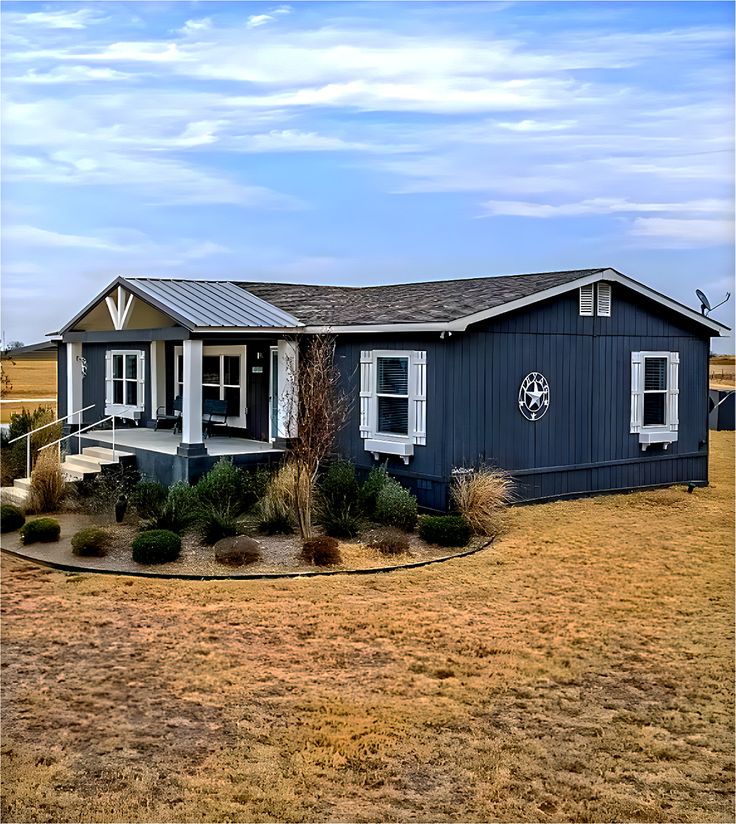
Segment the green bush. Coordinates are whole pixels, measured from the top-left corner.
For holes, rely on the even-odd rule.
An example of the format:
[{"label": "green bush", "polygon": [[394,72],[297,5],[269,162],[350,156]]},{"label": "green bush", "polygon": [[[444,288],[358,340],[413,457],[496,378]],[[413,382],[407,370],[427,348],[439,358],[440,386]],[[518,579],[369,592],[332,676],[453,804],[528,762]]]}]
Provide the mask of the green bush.
[{"label": "green bush", "polygon": [[229,512],[218,511],[218,508],[210,505],[204,505],[201,512],[199,523],[200,532],[203,542],[208,545],[213,545],[223,538],[234,536],[237,534],[237,522],[236,517]]},{"label": "green bush", "polygon": [[367,516],[371,517],[375,516],[378,494],[385,486],[390,479],[384,466],[378,466],[372,468],[359,491],[359,503],[363,511]]},{"label": "green bush", "polygon": [[410,491],[393,479],[389,478],[378,493],[376,501],[375,517],[377,521],[388,526],[393,526],[408,532],[413,531],[417,520],[417,501]]},{"label": "green bush", "polygon": [[105,555],[110,541],[110,535],[106,530],[95,527],[89,527],[79,531],[71,538],[72,553],[77,556],[95,556],[100,557]]},{"label": "green bush", "polygon": [[60,524],[54,518],[40,518],[26,522],[20,529],[20,534],[23,544],[30,544],[38,542],[54,542],[59,540],[60,532]]},{"label": "green bush", "polygon": [[359,488],[356,478],[354,465],[347,461],[337,461],[331,465],[323,477],[319,487],[318,510],[318,517],[327,535],[338,538],[348,538],[358,535],[360,524],[360,514],[358,502]]},{"label": "green bush", "polygon": [[160,482],[147,480],[141,480],[135,486],[130,496],[130,502],[141,519],[151,519],[157,517],[164,510],[168,495],[168,490],[166,486]]},{"label": "green bush", "polygon": [[448,515],[444,516],[426,516],[421,519],[419,525],[419,534],[422,539],[429,543],[450,547],[461,547],[467,545],[470,539],[472,532],[470,525],[463,516]]},{"label": "green bush", "polygon": [[12,504],[2,504],[0,507],[0,531],[3,533],[17,531],[25,522],[25,516],[20,508]]},{"label": "green bush", "polygon": [[319,519],[325,533],[329,536],[337,538],[353,538],[359,534],[362,523],[361,515],[356,504],[351,504],[336,509],[320,506]]},{"label": "green bush", "polygon": [[258,527],[260,532],[268,535],[279,534],[292,534],[294,531],[294,527],[288,512],[274,508],[269,508],[261,510]]},{"label": "green bush", "polygon": [[181,539],[179,535],[171,531],[163,529],[158,529],[140,532],[132,542],[132,559],[141,564],[158,564],[170,562],[176,560],[179,556],[181,548]]},{"label": "green bush", "polygon": [[200,520],[202,513],[200,501],[195,488],[183,481],[173,484],[168,491],[166,501],[160,512],[145,521],[145,530],[167,530],[175,533],[181,534],[193,526]]},{"label": "green bush", "polygon": [[302,561],[319,566],[328,566],[340,564],[341,559],[338,542],[335,538],[328,536],[318,536],[304,542],[302,552]]},{"label": "green bush", "polygon": [[197,494],[202,502],[211,507],[215,507],[220,512],[230,511],[235,515],[240,514],[246,507],[244,501],[246,492],[245,485],[245,475],[234,466],[231,459],[223,457],[197,482],[196,487]]}]

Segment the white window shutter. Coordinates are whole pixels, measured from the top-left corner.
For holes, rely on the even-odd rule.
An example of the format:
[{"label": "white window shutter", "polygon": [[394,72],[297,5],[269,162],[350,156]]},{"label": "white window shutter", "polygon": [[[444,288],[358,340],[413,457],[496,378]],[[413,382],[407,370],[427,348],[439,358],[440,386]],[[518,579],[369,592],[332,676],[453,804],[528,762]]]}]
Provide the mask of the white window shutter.
[{"label": "white window shutter", "polygon": [[138,351],[138,377],[137,381],[138,385],[137,402],[138,400],[137,406],[142,409],[144,408],[145,404],[145,351]]},{"label": "white window shutter", "polygon": [[579,314],[582,316],[593,316],[594,312],[594,284],[590,284],[579,287]]},{"label": "white window shutter", "polygon": [[639,433],[643,425],[643,382],[642,378],[643,358],[641,352],[631,352],[631,410],[630,433]]},{"label": "white window shutter", "polygon": [[597,287],[597,315],[603,317],[611,317],[611,307],[612,303],[611,296],[611,284],[600,282]]},{"label": "white window shutter", "polygon": [[417,445],[426,445],[426,351],[413,351],[410,359],[411,369],[411,378],[410,397],[414,407],[413,443]]},{"label": "white window shutter", "polygon": [[374,395],[373,358],[373,352],[369,351],[361,351],[360,364],[360,434],[362,438],[368,438],[372,436],[371,417],[371,408]]},{"label": "white window shutter", "polygon": [[679,398],[679,363],[680,357],[678,352],[672,352],[669,356],[669,367],[667,400],[668,404],[667,416],[668,426],[671,431],[678,431],[679,425],[679,412],[678,408]]},{"label": "white window shutter", "polygon": [[108,350],[105,354],[105,392],[106,404],[113,404],[112,359],[112,353]]}]

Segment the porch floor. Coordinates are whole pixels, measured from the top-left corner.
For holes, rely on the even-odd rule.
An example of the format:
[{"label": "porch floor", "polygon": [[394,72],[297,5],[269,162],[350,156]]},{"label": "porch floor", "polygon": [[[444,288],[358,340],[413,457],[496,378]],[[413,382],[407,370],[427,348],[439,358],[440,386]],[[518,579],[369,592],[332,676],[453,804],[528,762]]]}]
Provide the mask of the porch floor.
[{"label": "porch floor", "polygon": [[[138,449],[165,454],[175,455],[181,440],[181,435],[170,430],[155,430],[147,428],[118,429],[115,434],[116,448],[123,449],[127,448]],[[275,449],[268,443],[236,437],[216,436],[205,438],[204,443],[210,456],[221,456],[263,453],[279,453],[284,450]],[[109,429],[81,435],[84,441],[93,441],[99,444],[112,444],[112,433]]]}]

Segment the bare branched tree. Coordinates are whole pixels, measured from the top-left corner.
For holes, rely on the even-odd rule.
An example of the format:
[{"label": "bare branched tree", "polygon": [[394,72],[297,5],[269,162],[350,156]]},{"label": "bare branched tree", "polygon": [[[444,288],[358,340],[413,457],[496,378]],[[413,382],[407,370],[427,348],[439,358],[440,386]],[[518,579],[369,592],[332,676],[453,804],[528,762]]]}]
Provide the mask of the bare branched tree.
[{"label": "bare branched tree", "polygon": [[297,435],[291,447],[290,460],[295,470],[295,485],[294,496],[298,526],[303,539],[312,538],[312,520],[315,482],[320,465],[333,449],[337,436],[347,421],[350,409],[347,395],[340,387],[340,375],[334,361],[335,338],[325,335],[318,335],[311,338],[301,351],[298,364],[294,368],[291,399],[292,409],[296,409]]}]

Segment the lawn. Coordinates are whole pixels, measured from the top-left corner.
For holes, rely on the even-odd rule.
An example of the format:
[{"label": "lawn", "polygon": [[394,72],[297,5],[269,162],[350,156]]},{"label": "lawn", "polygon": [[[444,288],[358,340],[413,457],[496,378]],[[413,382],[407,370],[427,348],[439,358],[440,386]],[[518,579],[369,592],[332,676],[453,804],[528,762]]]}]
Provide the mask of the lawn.
[{"label": "lawn", "polygon": [[4,373],[8,375],[12,385],[11,390],[2,392],[2,398],[5,402],[0,405],[0,423],[8,423],[12,413],[19,412],[22,408],[33,409],[39,406],[50,406],[56,409],[56,401],[22,402],[7,402],[16,399],[49,398],[55,399],[57,395],[57,365],[55,360],[41,360],[19,359],[18,361],[4,360],[2,365]]},{"label": "lawn", "polygon": [[507,534],[481,554],[415,571],[376,576],[238,583],[150,581],[102,576],[67,576],[3,557],[2,818],[6,821],[386,821],[733,821],[733,670],[734,664],[733,433],[713,433],[711,486],[689,495],[681,488],[517,508]]}]

